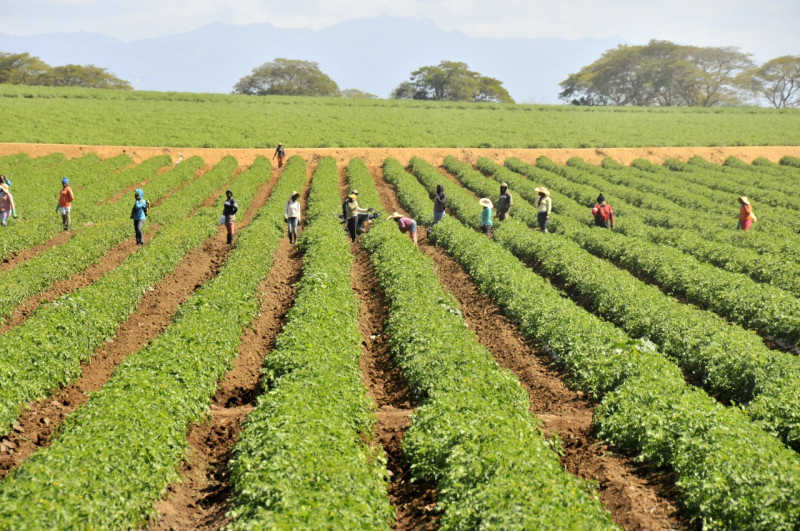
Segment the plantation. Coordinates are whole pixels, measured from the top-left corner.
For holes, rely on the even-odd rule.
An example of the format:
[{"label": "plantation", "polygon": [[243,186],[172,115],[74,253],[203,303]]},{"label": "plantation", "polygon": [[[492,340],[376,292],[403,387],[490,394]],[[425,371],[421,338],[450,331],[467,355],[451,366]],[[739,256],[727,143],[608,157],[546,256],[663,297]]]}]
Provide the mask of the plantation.
[{"label": "plantation", "polygon": [[[0,104],[10,119],[0,141],[64,143],[72,146],[3,145],[0,172],[10,177],[19,217],[0,230],[0,527],[12,529],[131,528],[166,529],[642,529],[795,529],[800,527],[800,175],[798,113],[748,109],[670,110],[442,104],[45,89],[3,86]],[[348,192],[357,188],[359,205],[383,213],[353,244],[336,217]],[[497,203],[501,181],[514,193],[510,220],[495,222],[491,239],[480,233],[481,196]],[[65,233],[53,208],[61,177],[67,175],[75,194],[72,230]],[[129,213],[137,187],[151,203],[143,246],[135,246]],[[284,204],[294,190],[302,196],[301,236],[296,246],[285,237]],[[227,188],[239,203],[234,244],[227,245],[219,218]],[[552,233],[539,232],[535,202],[540,185],[553,191]],[[592,226],[591,207],[601,191],[615,210],[614,231]],[[739,195],[748,195],[759,218],[747,233],[736,229]],[[396,210],[417,220],[419,247],[387,217]],[[446,192],[447,216],[434,226],[431,195],[440,184]],[[289,163],[278,169],[269,159],[278,140],[288,145]],[[529,147],[592,147],[584,157]],[[714,161],[697,155],[715,145]]]}]

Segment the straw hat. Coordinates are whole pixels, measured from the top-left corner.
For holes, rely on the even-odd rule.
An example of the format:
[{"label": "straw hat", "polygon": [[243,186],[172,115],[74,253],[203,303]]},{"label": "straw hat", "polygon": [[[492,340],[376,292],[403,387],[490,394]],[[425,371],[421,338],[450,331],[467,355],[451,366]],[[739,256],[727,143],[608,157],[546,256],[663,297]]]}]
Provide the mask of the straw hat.
[{"label": "straw hat", "polygon": [[357,199],[357,194],[352,194],[348,195],[349,198],[355,200]]},{"label": "straw hat", "polygon": [[742,203],[748,205],[750,204],[750,202],[746,196],[742,196],[737,199]]},{"label": "straw hat", "polygon": [[395,211],[394,213],[389,216],[389,219],[398,219],[403,217],[403,215]]},{"label": "straw hat", "polygon": [[484,207],[488,208],[492,208],[494,206],[493,205],[490,199],[484,197],[479,200],[479,204]]},{"label": "straw hat", "polygon": [[9,187],[6,183],[2,183],[1,185],[0,183],[0,188],[3,192],[8,194],[9,192]]},{"label": "straw hat", "polygon": [[550,194],[550,192],[546,187],[540,186],[541,187],[536,187],[535,190],[536,192],[543,193],[547,196],[551,195]]}]

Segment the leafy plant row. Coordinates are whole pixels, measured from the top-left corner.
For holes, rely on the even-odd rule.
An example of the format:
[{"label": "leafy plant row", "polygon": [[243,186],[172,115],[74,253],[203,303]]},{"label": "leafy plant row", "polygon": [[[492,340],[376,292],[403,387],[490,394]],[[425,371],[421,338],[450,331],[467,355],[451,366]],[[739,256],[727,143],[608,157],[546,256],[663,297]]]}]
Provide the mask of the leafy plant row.
[{"label": "leafy plant row", "polygon": [[[800,300],[791,293],[776,287],[754,281],[745,275],[722,270],[710,264],[704,263],[670,246],[654,244],[641,239],[610,231],[596,231],[578,220],[585,219],[588,208],[558,193],[552,192],[560,210],[568,218],[560,220],[562,231],[593,254],[609,259],[640,277],[653,282],[671,293],[677,294],[732,321],[757,332],[790,348],[796,348],[800,339]],[[519,192],[524,195],[528,192],[523,189]]]},{"label": "leafy plant row", "polygon": [[[703,168],[692,168],[674,158],[665,160],[664,165],[657,165],[644,159],[633,160],[632,167],[641,171],[639,176],[629,181],[628,185],[640,189],[648,189],[647,184],[654,176],[658,176],[652,188],[678,204],[686,205],[690,201],[703,206],[699,208],[715,213],[723,219],[735,219],[738,212],[738,204],[735,199],[741,195],[748,195],[744,192],[732,193],[723,192],[689,181],[682,175],[687,172],[705,172]],[[800,227],[800,221],[796,220],[796,213],[792,208],[774,207],[764,203],[759,203],[758,216],[759,222],[753,225],[753,230],[792,236]]]},{"label": "leafy plant row", "polygon": [[369,445],[375,424],[374,403],[368,399],[360,376],[361,336],[358,327],[359,308],[350,281],[353,258],[344,234],[330,214],[340,208],[338,171],[332,158],[321,159],[313,177],[307,211],[308,223],[300,240],[300,248],[304,251],[303,276],[298,286],[298,294],[274,349],[265,360],[266,388],[255,410],[250,414],[231,463],[231,478],[234,488],[231,529],[345,528],[368,529],[388,529],[393,519],[393,508],[388,501],[386,459],[380,446]]},{"label": "leafy plant row", "polygon": [[[708,232],[716,230],[699,220],[693,230],[682,228],[654,227],[646,224],[647,211],[618,198],[612,198],[616,215],[615,231],[629,236],[679,249],[703,262],[710,263],[727,271],[746,274],[754,280],[772,285],[800,297],[800,263],[785,259],[782,255],[760,254],[754,250],[738,245],[718,242],[708,237]],[[590,219],[589,206],[594,204],[599,188],[566,179],[555,173],[530,168],[525,173],[584,206],[584,219]],[[498,179],[503,179],[509,173],[483,157],[478,162],[477,167],[485,173],[496,174]],[[570,161],[571,168],[583,169],[590,165],[574,159]],[[522,161],[506,161],[517,171],[523,172]],[[534,187],[530,182],[523,182],[521,186]]]},{"label": "leafy plant row", "polygon": [[[498,304],[507,316],[517,323],[524,335],[538,343],[567,368],[578,387],[601,400],[593,418],[602,438],[626,450],[639,453],[639,459],[674,469],[683,505],[705,527],[711,529],[751,528],[793,528],[800,524],[800,510],[795,501],[800,493],[800,460],[796,454],[748,420],[740,409],[724,407],[700,390],[687,385],[680,370],[665,357],[573,303],[513,256],[510,252],[473,230],[469,230],[452,218],[446,218],[429,231],[429,238],[443,247]],[[423,205],[429,192],[412,177],[404,173],[398,164],[392,178],[403,192],[400,198],[414,196],[416,205]],[[460,200],[451,187],[447,204]],[[534,233],[535,237],[550,240],[558,235]],[[412,209],[414,216],[424,216],[425,212]]]},{"label": "leafy plant row", "polygon": [[[51,248],[2,275],[0,279],[0,318],[4,319],[11,315],[17,306],[29,297],[48,288],[54,283],[82,271],[100,259],[111,247],[132,236],[131,223],[129,216],[131,201],[121,200],[116,203],[116,218],[90,225],[62,244]],[[188,160],[185,168],[178,167],[160,176],[147,187],[146,198],[152,203],[193,175],[192,160]],[[163,163],[151,158],[136,167],[143,180],[151,177]],[[150,231],[150,225],[146,224],[145,230]],[[170,207],[159,206],[160,211]]]},{"label": "leafy plant row", "polygon": [[759,253],[790,256],[792,252],[792,246],[764,233],[750,231],[746,233],[732,229],[736,225],[730,220],[720,221],[718,217],[708,215],[701,211],[684,209],[654,193],[638,190],[615,184],[604,178],[611,172],[631,172],[636,170],[622,166],[610,159],[604,159],[602,167],[589,165],[580,159],[574,158],[569,160],[567,165],[558,165],[545,157],[538,157],[535,167],[513,157],[505,160],[505,166],[538,182],[543,182],[550,173],[560,176],[573,182],[595,187],[596,192],[601,192],[616,203],[621,199],[641,209],[636,212],[650,225],[656,227],[677,228],[688,231],[696,231],[704,237],[715,241],[756,250]]},{"label": "leafy plant row", "polygon": [[[574,232],[586,231],[575,243],[564,238],[541,238],[519,222],[504,223],[495,232],[497,241],[518,257],[536,263],[548,275],[559,280],[583,305],[624,329],[633,337],[645,337],[659,345],[662,351],[677,360],[681,368],[702,382],[707,389],[726,400],[751,402],[750,411],[763,427],[800,451],[800,431],[796,427],[800,418],[797,413],[800,402],[800,362],[792,355],[768,349],[757,336],[693,306],[681,303],[652,286],[644,284],[626,272],[580,248],[583,238],[601,243],[612,234],[608,231],[579,227]],[[484,176],[453,158],[444,162],[469,188],[480,190],[488,185]],[[506,171],[497,171],[496,178],[505,180],[524,198],[531,184]],[[455,192],[448,201],[471,201]],[[491,169],[493,163],[483,161],[482,168]],[[431,180],[422,180],[429,188]]]},{"label": "leafy plant row", "polygon": [[[402,370],[409,384],[422,401],[403,440],[403,449],[415,475],[436,482],[441,529],[471,529],[479,527],[505,529],[532,529],[556,526],[567,528],[606,529],[614,527],[608,513],[584,483],[563,470],[555,453],[530,414],[528,396],[512,373],[498,367],[490,352],[477,341],[473,332],[468,329],[454,299],[440,285],[431,260],[418,252],[412,242],[401,234],[393,223],[379,224],[363,237],[363,244],[371,255],[378,279],[385,292],[390,311],[387,329],[395,361]],[[362,177],[350,180],[367,202],[378,200],[377,195],[364,197],[364,189],[375,195],[374,185],[363,166],[351,165],[351,177],[360,173]],[[405,173],[396,160],[388,159],[384,167],[386,179],[397,186],[402,201],[405,186],[402,180]],[[425,194],[417,199],[429,203],[425,209],[412,211],[418,220],[424,220],[431,201]]]},{"label": "leafy plant row", "polygon": [[80,363],[89,360],[103,343],[114,335],[119,324],[135,310],[142,295],[176,267],[185,254],[215,232],[219,209],[205,207],[187,219],[192,210],[214,191],[230,180],[237,163],[230,157],[223,160],[190,188],[197,194],[193,199],[175,200],[166,210],[175,208],[176,212],[167,216],[181,216],[182,220],[166,226],[148,243],[96,282],[40,307],[25,322],[5,333],[0,344],[0,433],[7,433],[25,403],[45,397],[51,390],[64,385],[80,375]]},{"label": "leafy plant row", "polygon": [[[293,158],[274,190],[272,197],[252,224],[242,230],[234,248],[217,276],[197,290],[180,308],[172,323],[164,333],[139,352],[129,357],[116,371],[112,379],[82,407],[64,421],[60,435],[51,446],[40,450],[10,474],[0,486],[0,528],[77,528],[119,529],[140,527],[154,512],[153,503],[165,494],[168,483],[178,479],[177,466],[187,450],[186,434],[189,424],[204,418],[219,380],[229,371],[238,352],[242,331],[258,312],[257,290],[260,281],[267,273],[282,233],[276,220],[282,219],[283,199],[305,180],[304,162]],[[183,230],[205,224],[212,215],[187,220]],[[239,196],[253,195],[252,190],[239,192]]]}]

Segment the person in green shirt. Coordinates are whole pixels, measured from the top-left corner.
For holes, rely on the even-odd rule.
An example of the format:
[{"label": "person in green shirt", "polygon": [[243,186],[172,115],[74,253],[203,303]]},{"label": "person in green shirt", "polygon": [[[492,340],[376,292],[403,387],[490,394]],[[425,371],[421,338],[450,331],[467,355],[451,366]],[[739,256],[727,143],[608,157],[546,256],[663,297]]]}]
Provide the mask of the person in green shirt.
[{"label": "person in green shirt", "polygon": [[480,198],[479,203],[483,208],[481,215],[481,229],[483,233],[490,237],[493,224],[492,219],[492,212],[493,204],[489,198]]}]

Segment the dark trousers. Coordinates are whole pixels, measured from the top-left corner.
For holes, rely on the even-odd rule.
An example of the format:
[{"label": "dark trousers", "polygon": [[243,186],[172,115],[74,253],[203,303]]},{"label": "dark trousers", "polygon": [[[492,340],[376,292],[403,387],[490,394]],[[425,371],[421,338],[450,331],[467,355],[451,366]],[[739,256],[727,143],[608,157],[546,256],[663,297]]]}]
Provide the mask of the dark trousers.
[{"label": "dark trousers", "polygon": [[544,232],[548,232],[547,228],[549,220],[548,220],[546,212],[538,212],[538,222],[540,226],[541,231]]},{"label": "dark trousers", "polygon": [[347,227],[352,241],[354,242],[357,236],[357,232],[358,216],[354,216],[347,219]]},{"label": "dark trousers", "polygon": [[143,230],[144,220],[134,220],[133,222],[136,239],[136,243],[140,245],[144,244],[143,239]]}]

